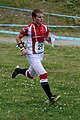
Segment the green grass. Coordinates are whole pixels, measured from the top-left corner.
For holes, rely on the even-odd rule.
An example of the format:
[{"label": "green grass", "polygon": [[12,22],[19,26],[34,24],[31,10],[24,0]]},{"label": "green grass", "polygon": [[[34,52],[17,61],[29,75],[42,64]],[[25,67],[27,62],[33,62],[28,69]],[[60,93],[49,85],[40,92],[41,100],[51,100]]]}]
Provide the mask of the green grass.
[{"label": "green grass", "polygon": [[57,106],[50,106],[49,102],[47,101],[48,99],[43,90],[39,82],[39,78],[37,77],[32,80],[31,80],[20,75],[13,79],[11,77],[12,72],[17,64],[21,66],[22,68],[27,67],[29,67],[29,63],[26,61],[25,57],[21,57],[20,55],[20,51],[16,48],[15,49],[15,44],[11,44],[7,43],[9,44],[0,44],[0,120],[79,120],[80,118],[80,69],[80,47],[76,47],[54,46],[56,47],[52,48],[51,47],[46,45],[45,48],[45,54],[43,64],[49,75],[49,83],[51,87],[51,89],[54,94],[58,93],[62,96],[61,97],[60,101],[55,105]]},{"label": "green grass", "polygon": [[71,14],[76,15],[74,14],[80,15],[80,8],[79,10],[80,6],[80,1],[78,0],[44,0],[47,2],[43,2],[43,0],[30,0],[32,1],[28,0],[27,1],[25,0],[22,1],[18,0],[13,0],[15,1],[11,0],[5,0],[7,1],[3,0],[0,0],[0,5],[4,5],[8,6],[17,7],[23,8],[30,9],[38,8],[43,9],[47,12],[51,12],[54,13],[52,12],[61,13],[66,13],[64,14],[68,13],[69,16]]},{"label": "green grass", "polygon": [[[30,0],[32,1],[28,0],[0,0],[0,5],[7,6],[15,7],[20,8],[32,10],[36,8],[38,8],[44,11],[45,12],[59,14],[71,15],[72,17],[72,15],[76,16],[80,16],[80,1],[78,0],[47,0],[47,2],[43,2],[43,0]],[[5,23],[10,24],[10,23],[21,24],[28,24],[32,21],[31,17],[31,13],[27,12],[18,11],[7,9],[1,9],[0,7],[0,23],[5,24]],[[44,22],[47,24],[52,25],[56,25],[71,26],[71,25],[78,26],[80,25],[80,19],[67,18],[63,17],[51,16],[49,16],[49,20],[48,21],[48,16],[46,15],[44,15]],[[57,35],[62,36],[79,37],[80,37],[80,32],[79,28],[74,29],[64,28],[59,28],[55,29],[56,28],[52,29],[51,28],[51,32],[52,32]],[[23,28],[21,27],[0,27],[0,29],[4,30],[19,31]]]}]

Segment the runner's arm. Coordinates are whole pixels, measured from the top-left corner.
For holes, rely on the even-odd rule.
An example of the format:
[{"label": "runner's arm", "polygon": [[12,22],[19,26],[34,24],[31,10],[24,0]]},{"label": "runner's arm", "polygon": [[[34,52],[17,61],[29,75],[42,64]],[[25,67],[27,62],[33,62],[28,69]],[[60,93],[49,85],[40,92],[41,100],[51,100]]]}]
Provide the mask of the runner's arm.
[{"label": "runner's arm", "polygon": [[18,34],[16,37],[16,41],[18,45],[18,47],[20,47],[21,52],[22,50],[22,55],[25,55],[26,53],[26,49],[23,42],[22,43],[22,38],[25,37],[21,34]]}]

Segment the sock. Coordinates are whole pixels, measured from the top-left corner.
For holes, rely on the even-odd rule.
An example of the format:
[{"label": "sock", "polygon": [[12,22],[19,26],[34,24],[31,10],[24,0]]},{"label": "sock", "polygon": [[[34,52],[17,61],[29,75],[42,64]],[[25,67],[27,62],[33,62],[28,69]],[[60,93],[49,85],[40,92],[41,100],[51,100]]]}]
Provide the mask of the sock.
[{"label": "sock", "polygon": [[41,85],[43,89],[47,95],[50,100],[52,96],[53,96],[50,90],[50,88],[48,82],[45,82],[41,83]]},{"label": "sock", "polygon": [[23,74],[25,76],[27,75],[25,74],[27,69],[19,69],[19,74]]}]

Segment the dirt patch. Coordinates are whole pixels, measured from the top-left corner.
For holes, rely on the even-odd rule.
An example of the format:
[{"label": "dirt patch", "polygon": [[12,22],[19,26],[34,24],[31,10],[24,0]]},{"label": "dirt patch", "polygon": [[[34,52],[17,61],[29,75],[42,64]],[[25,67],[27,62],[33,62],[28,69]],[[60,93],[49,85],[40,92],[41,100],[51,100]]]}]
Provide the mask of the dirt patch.
[{"label": "dirt patch", "polygon": [[[16,41],[15,37],[0,37],[0,43],[16,43]],[[22,40],[25,41],[25,38]]]},{"label": "dirt patch", "polygon": [[[74,41],[66,40],[57,40],[53,43],[56,45],[69,46],[76,46],[80,47],[80,41],[78,41],[72,40]],[[0,43],[16,43],[16,41],[15,37],[0,37]],[[24,37],[23,41],[27,40],[25,39]]]}]

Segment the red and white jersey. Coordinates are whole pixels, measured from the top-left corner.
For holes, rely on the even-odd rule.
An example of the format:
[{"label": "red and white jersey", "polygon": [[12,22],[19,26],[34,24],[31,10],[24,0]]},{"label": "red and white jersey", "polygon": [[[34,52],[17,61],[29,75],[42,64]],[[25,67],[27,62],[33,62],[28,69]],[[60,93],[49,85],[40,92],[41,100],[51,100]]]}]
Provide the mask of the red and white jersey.
[{"label": "red and white jersey", "polygon": [[47,36],[49,31],[47,27],[43,22],[39,28],[33,21],[32,23],[27,26],[26,26],[21,30],[20,34],[23,34],[21,35],[26,36],[27,41],[26,42],[26,46],[27,54],[38,54],[39,52],[39,54],[43,52],[44,52],[44,42]]}]

